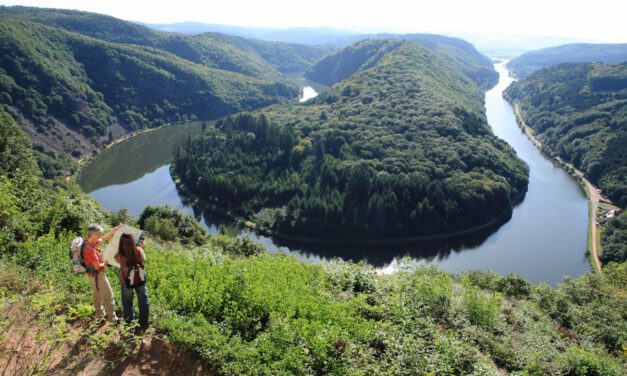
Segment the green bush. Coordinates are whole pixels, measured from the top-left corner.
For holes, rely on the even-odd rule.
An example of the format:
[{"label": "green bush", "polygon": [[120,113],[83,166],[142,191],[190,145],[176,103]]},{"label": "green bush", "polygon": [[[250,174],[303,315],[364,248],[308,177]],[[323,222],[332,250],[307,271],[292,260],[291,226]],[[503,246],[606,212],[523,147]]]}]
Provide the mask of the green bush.
[{"label": "green bush", "polygon": [[183,213],[168,206],[158,207],[147,206],[140,216],[138,223],[141,228],[146,230],[149,234],[166,241],[179,240],[185,244],[203,245],[207,240],[209,235],[205,229],[191,216]]},{"label": "green bush", "polygon": [[530,294],[531,287],[530,283],[523,278],[517,275],[509,275],[502,278],[496,283],[496,290],[502,293],[507,296],[518,298],[526,297]]},{"label": "green bush", "polygon": [[533,298],[541,309],[553,319],[563,326],[570,328],[572,325],[572,321],[571,304],[563,292],[552,289],[547,284],[540,284],[534,288]]},{"label": "green bush", "polygon": [[465,290],[462,296],[462,301],[464,306],[464,310],[469,320],[472,324],[482,326],[488,329],[492,329],[495,328],[499,320],[499,316],[501,311],[501,298],[498,294],[492,293],[486,293],[471,285],[466,285]]},{"label": "green bush", "polygon": [[374,270],[366,265],[358,264],[354,264],[338,260],[336,261],[324,264],[325,273],[327,276],[328,282],[331,288],[338,291],[361,293],[373,292],[376,288],[376,282]]},{"label": "green bush", "polygon": [[561,372],[560,374],[568,376],[600,376],[615,375],[620,372],[616,366],[603,355],[591,353],[577,346],[573,346],[565,353],[561,360],[562,366]]},{"label": "green bush", "polygon": [[158,238],[167,241],[173,241],[177,239],[178,231],[174,223],[171,219],[167,218],[159,218],[155,216],[151,216],[145,220],[143,228],[150,234],[152,234]]},{"label": "green bush", "polygon": [[112,212],[107,215],[108,222],[115,224],[127,224],[133,226],[137,226],[137,218],[126,208],[122,208],[117,212]]},{"label": "green bush", "polygon": [[605,227],[602,233],[601,239],[603,250],[599,257],[604,264],[611,262],[623,262],[627,260],[627,214],[624,212],[618,216],[609,221]]}]

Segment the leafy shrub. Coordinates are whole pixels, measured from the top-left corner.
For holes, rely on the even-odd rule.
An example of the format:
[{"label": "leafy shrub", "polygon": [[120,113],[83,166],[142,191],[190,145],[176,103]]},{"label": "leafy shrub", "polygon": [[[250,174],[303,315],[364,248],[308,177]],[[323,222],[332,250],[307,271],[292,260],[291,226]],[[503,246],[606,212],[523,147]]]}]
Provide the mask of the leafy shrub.
[{"label": "leafy shrub", "polygon": [[151,234],[163,240],[168,241],[173,241],[177,239],[178,231],[175,224],[171,219],[167,218],[159,218],[155,216],[152,216],[147,218],[144,222],[143,228]]},{"label": "leafy shrub", "polygon": [[482,289],[486,289],[494,291],[497,289],[497,284],[502,277],[498,273],[491,271],[471,270],[473,271],[464,272],[462,275],[464,280]]},{"label": "leafy shrub", "polygon": [[605,264],[613,261],[616,262],[623,262],[627,260],[627,214],[624,212],[618,216],[609,221],[602,232],[601,240],[603,247],[603,251],[599,256],[600,260]]},{"label": "leafy shrub", "polygon": [[600,376],[615,375],[619,374],[619,370],[603,355],[591,353],[577,346],[570,347],[562,358],[562,369],[560,374],[570,376]]},{"label": "leafy shrub", "polygon": [[551,318],[567,328],[572,327],[572,321],[571,304],[566,297],[564,293],[551,289],[547,284],[540,284],[534,288],[533,295],[532,294],[533,299],[544,312],[548,314]]},{"label": "leafy shrub", "polygon": [[29,138],[19,127],[10,115],[4,112],[0,109],[0,175],[5,175],[10,177],[23,176],[36,176],[40,173],[35,161]]},{"label": "leafy shrub", "polygon": [[219,248],[222,253],[234,256],[242,256],[246,257],[250,256],[259,255],[265,252],[265,248],[260,244],[252,240],[248,237],[241,237],[235,238],[224,235],[216,235],[211,238],[211,243]]},{"label": "leafy shrub", "polygon": [[139,226],[158,238],[169,241],[179,240],[184,244],[192,244],[201,245],[207,241],[209,235],[205,229],[191,216],[176,210],[168,206],[158,207],[147,206],[143,211],[138,221]]},{"label": "leafy shrub", "polygon": [[496,284],[496,290],[502,293],[507,296],[518,298],[525,297],[529,295],[531,289],[531,285],[523,278],[517,275],[509,275],[498,280]]},{"label": "leafy shrub", "polygon": [[421,268],[406,276],[409,285],[405,287],[416,307],[420,311],[424,314],[432,316],[438,321],[443,321],[447,319],[449,315],[451,306],[451,299],[453,292],[453,281],[451,276],[434,268],[430,269]]},{"label": "leafy shrub", "polygon": [[504,368],[508,370],[515,370],[520,368],[521,360],[516,348],[512,347],[510,343],[506,343],[495,340],[491,340],[489,343],[489,349],[490,355],[493,360],[498,367]]},{"label": "leafy shrub", "polygon": [[439,356],[431,360],[433,369],[437,375],[457,375],[468,374],[472,372],[478,362],[478,352],[474,349],[466,344],[456,339],[449,337],[440,337],[434,345],[438,351]]},{"label": "leafy shrub", "polygon": [[462,297],[462,301],[464,306],[464,310],[470,322],[473,324],[485,327],[489,329],[493,328],[497,325],[501,308],[501,299],[499,295],[486,293],[471,285],[466,285],[465,290]]},{"label": "leafy shrub", "polygon": [[107,217],[109,223],[116,224],[127,224],[133,226],[137,226],[137,219],[128,209],[124,207],[117,212],[112,212],[108,213]]},{"label": "leafy shrub", "polygon": [[348,292],[363,293],[374,292],[376,285],[374,270],[365,265],[357,264],[357,265],[347,262],[343,262],[339,260],[329,263],[325,263],[324,268],[330,286],[335,290]]}]

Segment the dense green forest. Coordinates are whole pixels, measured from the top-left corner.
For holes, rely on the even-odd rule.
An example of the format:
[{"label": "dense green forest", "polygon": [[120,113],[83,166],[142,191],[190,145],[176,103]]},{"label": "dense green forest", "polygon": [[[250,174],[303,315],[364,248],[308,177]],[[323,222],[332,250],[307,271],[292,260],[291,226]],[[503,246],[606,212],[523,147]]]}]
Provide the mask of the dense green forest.
[{"label": "dense green forest", "polygon": [[[491,272],[468,272],[456,277],[433,268],[406,268],[392,275],[379,275],[371,266],[343,262],[303,263],[293,256],[269,253],[249,240],[219,235],[210,237],[182,215],[167,208],[146,210],[139,221],[155,225],[146,245],[148,281],[151,303],[151,325],[158,331],[161,341],[171,342],[199,357],[212,375],[286,374],[309,375],[491,375],[621,375],[627,336],[626,263],[607,265],[603,274],[588,274],[574,280],[568,278],[555,290],[544,284],[533,285],[514,275],[503,277]],[[67,251],[70,241],[94,221],[109,227],[119,222],[133,223],[127,212],[108,213],[70,182],[42,178],[37,168],[29,140],[9,115],[0,113],[0,288],[0,308],[9,315],[0,330],[6,329],[20,305],[33,320],[25,337],[38,330],[49,335],[34,338],[44,350],[60,345],[73,347],[66,364],[79,354],[89,359],[117,353],[134,341],[123,326],[111,331],[96,331],[97,325],[77,337],[67,329],[88,325],[93,319],[90,287],[83,275],[70,273]],[[44,356],[29,368],[46,374],[52,359]],[[121,301],[114,268],[107,270],[117,301]],[[158,226],[165,221],[175,221],[179,227],[176,234],[169,233],[170,226]],[[63,369],[63,361],[54,372],[76,373],[81,368]],[[140,361],[131,355],[125,362]],[[155,239],[175,239],[164,243]]]},{"label": "dense green forest", "polygon": [[6,15],[61,28],[95,38],[111,42],[140,45],[167,51],[184,59],[211,67],[240,73],[250,76],[260,77],[276,75],[276,70],[283,73],[302,72],[334,49],[327,46],[315,46],[263,41],[216,33],[205,33],[193,36],[176,33],[154,31],[146,27],[105,15],[71,10],[18,7],[0,7],[0,14]]},{"label": "dense green forest", "polygon": [[78,156],[129,131],[197,118],[215,118],[243,110],[250,110],[295,99],[299,88],[280,73],[302,70],[328,52],[330,48],[323,48],[256,41],[214,34],[205,34],[193,37],[156,31],[111,17],[82,12],[0,6],[0,106],[13,115],[32,137],[41,143]]},{"label": "dense green forest", "polygon": [[331,86],[347,78],[360,71],[366,70],[376,65],[386,55],[405,44],[399,40],[367,40],[353,45],[352,45],[326,57],[307,70],[305,77],[314,81],[322,83],[328,86]]},{"label": "dense green forest", "polygon": [[623,213],[609,221],[603,229],[601,238],[603,250],[599,257],[600,261],[604,264],[611,262],[622,262],[627,261],[627,215],[625,211]]},{"label": "dense green forest", "polygon": [[322,58],[335,50],[335,48],[327,46],[313,46],[249,39],[229,35],[213,33],[205,33],[195,37],[196,39],[211,38],[224,41],[238,47],[243,50],[254,52],[280,72],[287,73],[303,72],[313,64]]},{"label": "dense green forest", "polygon": [[508,69],[520,78],[525,78],[535,71],[564,63],[590,63],[599,62],[608,64],[627,61],[627,43],[617,44],[593,44],[578,43],[546,48],[525,53],[507,63]]},{"label": "dense green forest", "polygon": [[519,103],[524,120],[533,130],[546,147],[548,152],[554,154],[571,163],[586,173],[589,179],[601,188],[608,197],[621,207],[627,206],[627,63],[607,65],[601,64],[583,64],[565,64],[537,71],[527,78],[514,83],[507,89],[504,95],[511,101]]},{"label": "dense green forest", "polygon": [[[203,198],[208,205],[214,205],[235,215],[252,219],[260,230],[328,239],[339,238],[369,238],[425,236],[468,229],[493,220],[497,222],[508,218],[515,202],[526,190],[528,169],[509,146],[491,133],[484,114],[483,93],[479,86],[454,65],[435,53],[409,41],[362,41],[346,50],[349,56],[355,51],[374,49],[362,55],[376,56],[376,63],[337,84],[326,93],[306,103],[271,107],[262,111],[228,118],[207,129],[202,136],[188,141],[176,153],[173,171],[189,189]],[[382,51],[390,51],[381,57]]]},{"label": "dense green forest", "polygon": [[[306,77],[314,81],[324,83],[330,86],[361,70],[367,69],[377,63],[379,59],[400,45],[385,43],[391,39],[411,41],[432,51],[456,66],[469,77],[485,90],[495,85],[498,80],[498,75],[493,68],[491,60],[477,51],[473,45],[461,39],[429,34],[375,34],[346,38],[349,40],[353,39],[357,42],[366,39],[373,40],[369,42],[356,43],[323,59],[307,70]],[[377,46],[385,49],[380,51]]]}]

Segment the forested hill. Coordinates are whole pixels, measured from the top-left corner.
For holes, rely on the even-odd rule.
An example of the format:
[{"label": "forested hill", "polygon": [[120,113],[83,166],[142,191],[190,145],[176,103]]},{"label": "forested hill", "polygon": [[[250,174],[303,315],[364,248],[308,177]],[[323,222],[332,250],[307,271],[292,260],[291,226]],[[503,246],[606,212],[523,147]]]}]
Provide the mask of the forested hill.
[{"label": "forested hill", "polygon": [[534,131],[549,151],[572,163],[587,174],[590,180],[601,187],[606,194],[621,207],[627,206],[627,63],[608,65],[598,64],[565,64],[537,71],[525,79],[513,83],[504,93],[510,101],[519,102],[524,120]]},{"label": "forested hill", "polygon": [[438,234],[470,228],[496,219],[501,220],[511,214],[513,203],[526,189],[528,169],[508,145],[494,136],[485,120],[482,89],[444,56],[432,52],[410,41],[386,41],[363,41],[348,49],[361,50],[371,46],[379,51],[390,51],[371,66],[336,84],[329,92],[304,104],[273,106],[265,110],[220,121],[215,128],[209,127],[204,135],[184,145],[176,155],[174,171],[188,188],[207,199],[208,203],[252,220],[263,230],[322,238],[354,238],[407,237]]},{"label": "forested hill", "polygon": [[280,72],[285,73],[303,72],[315,63],[325,56],[333,52],[336,48],[328,46],[317,46],[293,44],[250,39],[230,35],[215,33],[206,33],[193,37],[197,40],[207,38],[218,40],[235,46],[243,50],[254,52]]},{"label": "forested hill", "polygon": [[607,63],[617,63],[627,61],[627,43],[619,44],[592,44],[578,43],[546,48],[528,52],[510,61],[507,66],[517,77],[524,78],[539,69],[550,67],[563,63],[592,63],[596,62]]},{"label": "forested hill", "polygon": [[374,66],[384,57],[404,44],[399,40],[368,40],[350,46],[324,58],[306,71],[305,77],[314,81],[330,86],[349,77],[357,72],[365,70]]},{"label": "forested hill", "polygon": [[218,33],[205,33],[193,36],[176,33],[160,32],[134,23],[121,20],[107,15],[71,10],[18,7],[0,7],[0,14],[6,15],[61,28],[99,39],[117,43],[135,44],[165,50],[184,59],[211,67],[239,72],[247,75],[258,76],[277,74],[276,70],[283,73],[302,72],[334,49],[327,46],[316,46],[264,41],[232,36]]},{"label": "forested hill", "polygon": [[477,51],[473,45],[461,39],[429,34],[375,34],[377,35],[348,37],[356,41],[367,38],[372,40],[362,43],[356,43],[323,59],[306,72],[306,77],[314,81],[320,82],[331,85],[349,76],[359,70],[368,68],[376,63],[387,51],[377,49],[381,47],[395,49],[394,45],[389,45],[389,40],[406,40],[420,45],[434,52],[455,65],[485,90],[495,85],[498,80],[498,74],[494,71],[491,60]]},{"label": "forested hill", "polygon": [[0,106],[10,113],[34,139],[77,156],[129,131],[195,118],[215,118],[243,110],[250,110],[295,99],[299,88],[283,76],[278,69],[288,71],[302,69],[326,50],[292,45],[238,40],[229,37],[209,34],[192,37],[157,32],[115,18],[82,12],[0,7]]}]

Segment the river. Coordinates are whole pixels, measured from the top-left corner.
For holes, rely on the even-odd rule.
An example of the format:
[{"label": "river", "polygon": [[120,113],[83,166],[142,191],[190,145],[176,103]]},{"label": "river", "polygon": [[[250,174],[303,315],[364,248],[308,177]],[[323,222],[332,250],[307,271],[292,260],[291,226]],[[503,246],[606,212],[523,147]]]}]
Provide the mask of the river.
[{"label": "river", "polygon": [[455,273],[474,269],[491,270],[504,274],[516,273],[535,283],[546,282],[554,286],[566,275],[576,277],[590,270],[590,265],[586,255],[588,210],[586,197],[576,181],[544,155],[530,142],[517,126],[512,108],[502,97],[502,92],[512,81],[502,62],[494,66],[500,75],[499,83],[485,95],[488,120],[495,134],[509,143],[530,167],[530,177],[528,191],[522,203],[515,207],[511,219],[498,228],[458,239],[412,245],[364,247],[326,247],[280,242],[228,224],[218,222],[215,217],[193,208],[180,197],[169,172],[173,147],[189,134],[197,134],[201,131],[202,121],[155,130],[116,145],[99,155],[83,170],[79,182],[82,188],[109,210],[117,211],[124,206],[138,216],[146,205],[168,205],[194,215],[214,234],[222,227],[229,233],[247,235],[263,243],[272,251],[293,252],[303,259],[314,262],[335,257],[357,261],[364,260],[387,272],[392,271],[402,264],[436,265],[444,270]]}]

